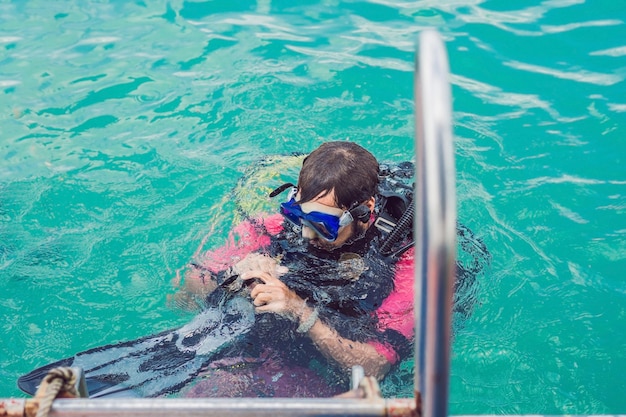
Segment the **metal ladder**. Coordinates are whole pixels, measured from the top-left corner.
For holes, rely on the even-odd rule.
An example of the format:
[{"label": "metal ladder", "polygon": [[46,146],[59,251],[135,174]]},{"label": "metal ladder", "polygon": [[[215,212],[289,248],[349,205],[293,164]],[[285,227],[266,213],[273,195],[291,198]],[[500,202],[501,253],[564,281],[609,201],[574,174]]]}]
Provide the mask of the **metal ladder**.
[{"label": "metal ladder", "polygon": [[[51,416],[118,417],[235,416],[409,416],[447,417],[452,295],[456,252],[456,209],[454,155],[451,124],[451,96],[447,55],[441,36],[435,30],[425,30],[419,35],[414,87],[416,128],[415,148],[417,156],[416,171],[417,184],[415,229],[416,243],[415,278],[415,397],[400,399],[368,398],[364,399],[332,398],[299,399],[291,398],[273,398],[167,399],[163,398],[115,399],[90,399],[84,398],[55,400],[50,411]],[[9,417],[28,416],[29,399],[0,399],[0,414]]]}]

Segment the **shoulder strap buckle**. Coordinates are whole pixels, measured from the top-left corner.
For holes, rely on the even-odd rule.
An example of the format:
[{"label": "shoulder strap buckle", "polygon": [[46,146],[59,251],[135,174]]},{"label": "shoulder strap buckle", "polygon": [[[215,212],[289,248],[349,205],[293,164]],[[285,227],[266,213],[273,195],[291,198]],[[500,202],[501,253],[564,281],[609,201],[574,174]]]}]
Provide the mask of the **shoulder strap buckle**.
[{"label": "shoulder strap buckle", "polygon": [[385,217],[382,216],[384,215],[379,215],[376,219],[374,223],[375,226],[380,230],[386,233],[391,233],[391,232],[396,225],[396,223]]}]

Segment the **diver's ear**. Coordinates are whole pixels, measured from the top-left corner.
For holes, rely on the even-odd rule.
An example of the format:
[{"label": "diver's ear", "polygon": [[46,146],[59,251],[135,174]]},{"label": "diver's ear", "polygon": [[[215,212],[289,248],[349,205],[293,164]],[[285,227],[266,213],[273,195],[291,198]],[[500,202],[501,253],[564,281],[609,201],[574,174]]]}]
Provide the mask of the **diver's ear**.
[{"label": "diver's ear", "polygon": [[369,208],[370,212],[373,212],[375,207],[375,201],[376,203],[375,197],[372,197],[364,203],[363,204]]}]

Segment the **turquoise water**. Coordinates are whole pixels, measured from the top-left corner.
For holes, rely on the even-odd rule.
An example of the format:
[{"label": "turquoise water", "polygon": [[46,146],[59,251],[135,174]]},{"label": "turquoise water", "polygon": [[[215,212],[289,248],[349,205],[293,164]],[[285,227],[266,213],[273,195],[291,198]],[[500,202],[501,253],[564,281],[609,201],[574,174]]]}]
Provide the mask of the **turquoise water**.
[{"label": "turquoise water", "polygon": [[221,244],[233,218],[228,195],[247,168],[264,155],[311,150],[326,140],[351,139],[371,149],[381,160],[401,160],[413,155],[412,75],[415,37],[424,27],[437,27],[447,44],[452,75],[460,220],[481,236],[492,252],[492,270],[481,282],[480,304],[453,344],[450,405],[451,414],[479,413],[626,413],[626,282],[622,276],[626,268],[626,183],[624,130],[626,125],[626,4],[615,0],[477,1],[216,1],[202,2],[0,1],[0,284],[3,339],[0,343],[0,397],[21,396],[14,381],[32,368],[94,346],[136,338],[185,323],[191,316],[166,306],[175,271],[185,265],[207,232],[213,234],[208,246]]}]

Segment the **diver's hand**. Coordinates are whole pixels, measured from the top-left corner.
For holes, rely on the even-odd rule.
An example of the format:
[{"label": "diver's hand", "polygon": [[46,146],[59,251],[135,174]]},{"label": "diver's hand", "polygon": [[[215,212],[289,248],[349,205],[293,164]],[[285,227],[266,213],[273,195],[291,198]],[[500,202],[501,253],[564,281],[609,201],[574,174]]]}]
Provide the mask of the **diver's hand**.
[{"label": "diver's hand", "polygon": [[302,311],[305,305],[305,301],[301,299],[298,295],[287,287],[284,283],[274,276],[266,272],[258,271],[249,271],[241,275],[242,280],[252,280],[256,279],[260,281],[255,284],[250,293],[256,312],[263,313],[271,312],[283,315],[294,321],[299,320]]},{"label": "diver's hand", "polygon": [[240,261],[233,265],[232,270],[237,274],[242,275],[247,272],[254,271],[264,272],[272,276],[277,278],[286,273],[288,270],[285,266],[280,266],[277,260],[267,255],[256,253],[250,253]]}]

